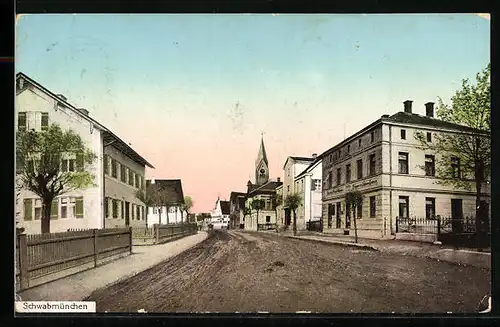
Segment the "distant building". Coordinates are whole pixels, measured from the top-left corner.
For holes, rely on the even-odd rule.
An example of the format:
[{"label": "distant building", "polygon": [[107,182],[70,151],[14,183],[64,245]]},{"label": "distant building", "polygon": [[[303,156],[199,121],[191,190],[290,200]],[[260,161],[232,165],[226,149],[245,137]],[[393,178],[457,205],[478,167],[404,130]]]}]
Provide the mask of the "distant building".
[{"label": "distant building", "polygon": [[184,203],[184,198],[181,180],[179,179],[152,179],[146,181],[147,185],[151,184],[155,184],[159,185],[161,189],[167,192],[169,205],[161,207],[149,207],[148,212],[148,227],[159,223],[164,224],[173,224],[180,223],[183,218],[186,223],[186,218],[181,211],[181,208]]},{"label": "distant building", "polygon": [[[418,217],[428,220],[428,225],[436,224],[436,215],[459,218],[475,216],[476,204],[474,191],[447,186],[437,183],[435,163],[441,154],[422,149],[421,144],[413,137],[417,131],[423,132],[429,142],[434,142],[436,135],[443,133],[477,133],[473,129],[434,118],[434,103],[426,103],[426,115],[420,115],[412,112],[412,101],[404,101],[404,111],[390,116],[385,114],[379,119],[323,153],[323,226],[326,233],[354,234],[352,219],[356,215],[359,237],[385,238],[395,234],[397,217]],[[364,202],[353,213],[345,205],[345,194],[353,190],[359,190],[364,196]],[[486,211],[490,212],[490,188],[487,184],[483,190],[482,208]],[[449,157],[450,169],[455,171],[458,179],[468,178],[460,174],[460,163],[456,157]]]},{"label": "distant building", "polygon": [[[50,232],[64,232],[71,229],[113,228],[123,226],[134,226],[139,227],[145,225],[145,207],[135,196],[137,190],[144,187],[145,166],[154,168],[128,144],[103,125],[90,116],[87,109],[74,107],[63,95],[54,93],[23,73],[18,73],[16,77],[16,130],[27,130],[42,131],[55,122],[64,130],[72,129],[80,136],[86,147],[92,150],[97,157],[90,170],[95,175],[94,186],[68,192],[56,198],[52,203],[50,228]],[[18,227],[24,227],[27,234],[41,234],[42,201],[34,192],[23,189],[17,198]],[[75,154],[67,153],[61,161],[62,171],[77,171],[79,159]],[[17,179],[22,171],[22,163],[16,162]]]},{"label": "distant building", "polygon": [[223,201],[218,198],[215,205],[214,209],[211,211],[211,215],[212,221],[214,221],[222,219],[223,222],[229,224],[230,220],[230,205],[229,201]]},{"label": "distant building", "polygon": [[244,223],[242,219],[243,218],[242,214],[245,204],[245,193],[239,192],[231,192],[230,197],[230,220],[231,222],[230,227],[234,229],[235,228],[244,228]]}]

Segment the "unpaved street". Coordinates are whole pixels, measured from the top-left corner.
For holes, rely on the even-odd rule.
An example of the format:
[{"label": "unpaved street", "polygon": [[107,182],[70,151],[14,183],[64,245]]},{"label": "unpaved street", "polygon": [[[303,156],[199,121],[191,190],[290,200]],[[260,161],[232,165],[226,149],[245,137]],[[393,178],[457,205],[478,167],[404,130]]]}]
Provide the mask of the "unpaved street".
[{"label": "unpaved street", "polygon": [[286,238],[268,234],[217,231],[210,234],[207,240],[187,251],[131,278],[110,287],[94,292],[87,300],[96,301],[98,312],[137,312],[140,308],[149,312],[293,312],[300,311],[323,312],[461,312],[474,312],[479,301],[490,289],[490,271],[408,256],[403,256]]}]

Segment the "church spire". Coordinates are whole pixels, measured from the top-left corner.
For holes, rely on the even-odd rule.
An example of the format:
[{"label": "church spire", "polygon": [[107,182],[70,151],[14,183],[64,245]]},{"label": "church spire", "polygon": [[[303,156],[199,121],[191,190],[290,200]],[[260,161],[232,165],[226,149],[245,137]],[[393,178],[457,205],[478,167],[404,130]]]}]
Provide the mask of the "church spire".
[{"label": "church spire", "polygon": [[257,185],[262,185],[268,182],[269,180],[269,172],[268,161],[263,138],[263,134],[262,132],[261,138],[261,142],[257,158],[255,162],[255,180]]},{"label": "church spire", "polygon": [[263,133],[261,133],[261,142],[258,154],[256,161],[256,165],[257,164],[262,161],[264,161],[266,164],[267,166],[268,162],[268,161],[263,138]]}]

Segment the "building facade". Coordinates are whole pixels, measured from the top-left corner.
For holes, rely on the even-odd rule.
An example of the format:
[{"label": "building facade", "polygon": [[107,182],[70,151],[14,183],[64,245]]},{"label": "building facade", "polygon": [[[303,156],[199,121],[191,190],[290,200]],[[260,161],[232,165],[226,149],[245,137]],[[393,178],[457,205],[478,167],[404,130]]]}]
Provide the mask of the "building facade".
[{"label": "building facade", "polygon": [[305,230],[308,222],[317,222],[321,221],[322,217],[322,162],[321,158],[315,158],[315,160],[301,173],[295,177],[295,187],[296,193],[301,197],[301,205],[296,209],[297,219],[297,230]]},{"label": "building facade", "polygon": [[184,212],[182,212],[182,207],[184,203],[184,198],[181,179],[152,179],[146,181],[146,185],[157,184],[162,192],[166,192],[166,199],[169,206],[153,206],[148,208],[147,226],[151,227],[155,224],[177,224],[182,222],[186,222],[186,216]]},{"label": "building facade", "polygon": [[[90,149],[97,157],[91,166],[86,168],[94,177],[94,185],[88,188],[75,190],[65,193],[54,200],[51,209],[50,232],[64,232],[70,229],[80,229],[103,228],[122,226],[144,226],[144,205],[136,201],[134,188],[140,187],[140,181],[144,179],[145,166],[153,167],[129,146],[108,129],[90,116],[87,110],[71,105],[64,96],[55,94],[23,73],[18,73],[16,77],[16,108],[17,118],[15,124],[16,130],[33,130],[40,132],[52,124],[56,123],[64,130],[73,130],[80,136],[86,147]],[[36,234],[41,232],[41,219],[42,205],[41,200],[36,194],[24,189],[20,189],[16,204],[18,216],[18,227],[24,227],[27,234]],[[134,186],[124,183],[116,183],[107,176],[105,172],[108,168],[106,160],[111,156],[133,168]],[[120,205],[120,216],[115,219],[109,217],[107,209],[107,197],[114,197],[123,207],[123,212]],[[76,170],[76,158],[74,154],[68,153],[63,157],[61,171],[71,172]],[[21,174],[22,167],[21,163],[16,163],[16,175]]]},{"label": "building facade", "polygon": [[[425,150],[415,138],[415,133],[420,132],[426,135],[427,141],[432,143],[438,133],[454,133],[466,131],[466,127],[441,121],[434,118],[433,102],[426,104],[426,116],[412,113],[412,101],[405,101],[404,111],[391,116],[385,115],[378,120],[356,133],[337,145],[323,153],[323,231],[329,233],[353,234],[353,218],[356,217],[359,236],[373,238],[392,238],[395,233],[397,217],[421,217],[435,222],[436,215],[458,217],[475,216],[475,192],[465,189],[459,189],[438,183],[435,165],[440,154]],[[363,203],[352,212],[345,205],[345,194],[355,189],[363,194]],[[489,186],[484,191],[485,201],[489,202]],[[453,166],[453,157],[449,163]]]},{"label": "building facade", "polygon": [[244,208],[245,204],[245,193],[239,192],[231,192],[230,197],[230,218],[231,222],[230,227],[234,229],[235,228],[244,228],[244,225],[242,212]]}]

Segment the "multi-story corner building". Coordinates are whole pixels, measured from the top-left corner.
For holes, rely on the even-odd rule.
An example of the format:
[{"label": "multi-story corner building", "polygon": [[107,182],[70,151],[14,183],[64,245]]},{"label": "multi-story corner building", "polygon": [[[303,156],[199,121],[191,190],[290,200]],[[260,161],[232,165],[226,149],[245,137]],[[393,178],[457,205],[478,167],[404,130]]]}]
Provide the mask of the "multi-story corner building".
[{"label": "multi-story corner building", "polygon": [[[145,226],[144,206],[136,197],[136,191],[144,185],[145,166],[154,168],[129,145],[104,126],[91,117],[87,109],[74,107],[63,95],[55,94],[23,73],[18,73],[16,77],[16,108],[17,118],[15,124],[16,130],[29,130],[42,131],[55,122],[64,130],[71,129],[79,135],[86,146],[93,151],[97,158],[89,169],[95,177],[94,186],[69,192],[57,197],[52,204],[50,232],[63,232],[69,229],[106,228],[122,226]],[[41,233],[42,202],[40,198],[26,189],[20,191],[17,201],[18,227],[24,227],[27,234]],[[76,155],[69,153],[61,161],[62,171],[73,171],[77,168]],[[20,173],[22,169],[21,163],[16,163],[16,173]]]},{"label": "multi-story corner building", "polygon": [[166,191],[168,206],[154,206],[148,208],[148,214],[147,225],[150,227],[156,224],[175,224],[187,221],[186,216],[181,210],[184,203],[184,198],[181,180],[179,179],[152,179],[146,181],[146,185],[157,184],[164,193]]},{"label": "multi-story corner building", "polygon": [[[358,234],[362,237],[384,238],[395,234],[396,217],[423,217],[433,221],[437,215],[458,218],[468,216],[475,216],[475,192],[465,189],[460,189],[440,184],[435,176],[437,159],[440,154],[425,150],[414,136],[416,132],[423,132],[429,142],[434,142],[436,135],[440,133],[471,133],[476,132],[468,127],[447,122],[434,118],[433,103],[426,103],[425,115],[412,113],[412,101],[404,101],[404,111],[390,116],[385,114],[379,119],[323,153],[323,232],[334,233],[353,234],[353,224],[352,219],[355,214],[357,219]],[[363,203],[353,213],[345,205],[345,194],[352,190],[359,190],[364,196]],[[456,157],[450,157],[450,164],[460,178],[460,163]],[[484,188],[484,207],[489,207],[489,184]]]},{"label": "multi-story corner building", "polygon": [[322,161],[321,157],[315,157],[315,160],[302,172],[295,177],[295,187],[296,193],[301,197],[301,206],[296,210],[297,220],[297,229],[302,230],[306,229],[307,223],[310,222],[320,222],[322,217]]},{"label": "multi-story corner building", "polygon": [[288,156],[284,164],[283,169],[284,174],[282,192],[281,191],[282,199],[282,204],[277,208],[283,218],[283,224],[288,227],[292,224],[292,211],[286,207],[285,202],[286,197],[291,194],[296,193],[299,191],[296,187],[296,183],[295,178],[307,168],[316,158],[316,154],[314,154],[310,157],[306,157]]}]

